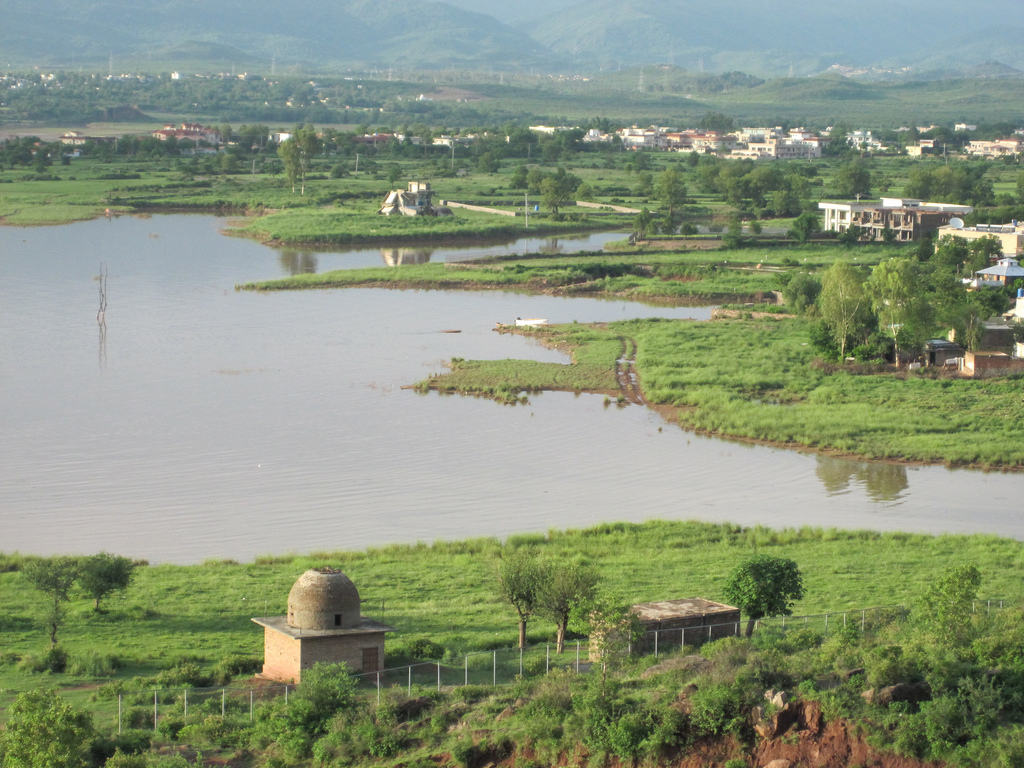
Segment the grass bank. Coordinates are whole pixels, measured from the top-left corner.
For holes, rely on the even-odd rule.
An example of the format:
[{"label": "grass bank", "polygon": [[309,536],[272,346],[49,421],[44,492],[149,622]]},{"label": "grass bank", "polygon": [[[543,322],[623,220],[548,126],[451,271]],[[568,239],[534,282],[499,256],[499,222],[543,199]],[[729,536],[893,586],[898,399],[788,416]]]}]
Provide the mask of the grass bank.
[{"label": "grass bank", "polygon": [[[777,288],[775,274],[778,270],[819,269],[845,257],[870,265],[896,253],[896,249],[878,246],[858,247],[855,255],[838,245],[767,249],[746,248],[734,250],[609,253],[586,253],[571,255],[524,254],[468,263],[404,265],[399,268],[375,268],[332,271],[240,285],[241,290],[289,290],[318,288],[377,287],[431,289],[498,289],[562,295],[591,295],[644,302],[678,304],[746,299]],[[259,226],[267,217],[253,222],[249,227]]]},{"label": "grass bank", "polygon": [[[514,613],[495,596],[493,564],[505,547],[528,546],[547,557],[576,559],[594,565],[601,574],[605,591],[616,600],[628,603],[697,595],[720,600],[727,576],[736,565],[757,551],[795,559],[803,570],[808,597],[797,606],[797,614],[905,603],[912,600],[951,562],[976,564],[984,574],[982,595],[1021,603],[1024,589],[1018,575],[1024,563],[1024,544],[992,536],[935,536],[826,529],[775,530],[693,522],[656,521],[643,524],[612,523],[591,528],[510,537],[505,544],[493,539],[388,546],[357,552],[326,552],[303,556],[261,557],[250,563],[211,561],[198,566],[142,566],[127,593],[109,600],[106,614],[94,614],[88,598],[74,599],[60,641],[73,657],[113,654],[122,662],[118,677],[155,673],[187,659],[211,668],[228,655],[262,656],[262,631],[248,620],[255,615],[284,615],[289,588],[305,569],[329,564],[343,569],[359,586],[367,615],[383,619],[400,631],[389,638],[389,654],[399,654],[416,638],[430,639],[454,653],[514,646],[517,632]],[[76,687],[104,678],[86,673],[40,676],[19,668],[18,658],[46,650],[46,636],[35,622],[39,602],[18,571],[21,557],[0,556],[0,626],[5,640],[0,666],[0,705],[11,700],[18,692],[41,686]],[[538,619],[530,624],[530,638],[540,642],[553,637],[554,627]]]},{"label": "grass bank", "polygon": [[682,426],[713,434],[868,458],[1018,470],[1024,467],[1024,379],[1019,377],[979,380],[944,377],[927,368],[919,372],[880,372],[853,367],[838,370],[818,364],[808,339],[806,319],[765,317],[757,320],[725,319],[710,322],[647,320],[615,322],[583,332],[573,325],[531,331],[550,344],[572,348],[586,355],[586,368],[579,363],[541,367],[509,361],[457,362],[450,377],[436,375],[419,386],[493,396],[509,402],[522,392],[566,388],[559,383],[574,381],[573,369],[580,366],[580,381],[590,369],[613,370],[621,339],[636,341],[636,367],[647,403],[669,409],[668,414]]}]

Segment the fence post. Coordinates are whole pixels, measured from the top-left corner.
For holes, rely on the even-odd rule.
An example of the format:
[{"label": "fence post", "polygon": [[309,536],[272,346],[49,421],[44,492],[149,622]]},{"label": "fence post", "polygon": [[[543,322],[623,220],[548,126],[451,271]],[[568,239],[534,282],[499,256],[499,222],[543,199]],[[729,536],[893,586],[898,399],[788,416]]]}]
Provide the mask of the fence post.
[{"label": "fence post", "polygon": [[524,649],[520,646],[519,653],[519,675],[522,679],[524,667],[523,660]]},{"label": "fence post", "polygon": [[497,652],[493,650],[492,665],[492,685],[496,685],[496,658]]},{"label": "fence post", "polygon": [[546,676],[550,671],[550,645],[549,642],[546,646]]},{"label": "fence post", "polygon": [[381,691],[380,678],[380,671],[378,670],[376,674],[377,699],[377,704],[380,705],[380,700],[381,696],[380,689]]},{"label": "fence post", "polygon": [[654,653],[656,660],[658,657],[658,637],[659,633],[656,629],[655,633],[655,644]]},{"label": "fence post", "polygon": [[250,689],[250,721],[252,721],[254,716],[254,693],[252,689]]},{"label": "fence post", "polygon": [[437,664],[437,690],[440,691],[441,689],[441,669],[439,661]]},{"label": "fence post", "polygon": [[226,689],[222,687],[222,719],[226,714]]},{"label": "fence post", "polygon": [[827,638],[828,628],[828,615],[826,612],[825,616],[824,629],[824,634]]},{"label": "fence post", "polygon": [[186,688],[184,691],[184,712],[183,719],[187,724],[188,699],[187,695],[188,691]]},{"label": "fence post", "polygon": [[576,657],[576,672],[578,675],[579,671],[580,647],[580,642],[581,641],[577,640]]},{"label": "fence post", "polygon": [[862,610],[862,632],[866,631],[865,630],[865,626],[866,610]]},{"label": "fence post", "polygon": [[465,665],[465,680],[464,685],[468,687],[468,654],[467,654],[464,661]]},{"label": "fence post", "polygon": [[285,684],[285,702],[287,705],[288,701],[288,698],[289,688],[287,684]]},{"label": "fence post", "polygon": [[785,630],[786,622],[786,618],[784,615],[782,618],[782,629]]},{"label": "fence post", "polygon": [[122,694],[118,693],[118,733],[121,734],[122,730]]},{"label": "fence post", "polygon": [[158,711],[158,695],[157,691],[154,691],[154,731],[158,730],[157,729]]},{"label": "fence post", "polygon": [[682,650],[685,646],[685,627],[681,628],[681,642],[680,649],[682,652]]},{"label": "fence post", "polygon": [[408,695],[411,696],[412,672],[412,665],[408,665]]},{"label": "fence post", "polygon": [[846,612],[844,612],[843,617],[843,623],[844,629],[847,625],[847,616]]}]

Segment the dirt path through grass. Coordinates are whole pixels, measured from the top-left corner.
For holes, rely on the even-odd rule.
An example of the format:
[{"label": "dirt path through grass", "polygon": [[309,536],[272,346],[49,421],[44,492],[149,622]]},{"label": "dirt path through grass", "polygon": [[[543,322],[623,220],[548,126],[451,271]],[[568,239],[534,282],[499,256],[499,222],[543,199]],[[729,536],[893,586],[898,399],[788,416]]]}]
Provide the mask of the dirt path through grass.
[{"label": "dirt path through grass", "polygon": [[621,396],[627,401],[633,404],[646,406],[647,404],[641,389],[635,367],[635,361],[637,350],[637,341],[630,337],[619,337],[622,344],[622,353],[615,363],[615,374]]}]

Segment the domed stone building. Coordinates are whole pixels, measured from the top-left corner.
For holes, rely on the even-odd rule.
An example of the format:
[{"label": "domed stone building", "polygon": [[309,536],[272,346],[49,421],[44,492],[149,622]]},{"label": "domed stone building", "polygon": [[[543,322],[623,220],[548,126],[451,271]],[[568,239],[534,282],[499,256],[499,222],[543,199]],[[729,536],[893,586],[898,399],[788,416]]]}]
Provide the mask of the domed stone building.
[{"label": "domed stone building", "polygon": [[302,671],[319,662],[336,663],[345,662],[351,672],[374,672],[383,669],[385,632],[395,631],[390,627],[361,615],[359,593],[353,582],[342,571],[332,568],[321,568],[307,571],[295,582],[289,594],[287,616],[256,618],[251,620],[265,628],[263,676],[276,680],[300,682]]}]

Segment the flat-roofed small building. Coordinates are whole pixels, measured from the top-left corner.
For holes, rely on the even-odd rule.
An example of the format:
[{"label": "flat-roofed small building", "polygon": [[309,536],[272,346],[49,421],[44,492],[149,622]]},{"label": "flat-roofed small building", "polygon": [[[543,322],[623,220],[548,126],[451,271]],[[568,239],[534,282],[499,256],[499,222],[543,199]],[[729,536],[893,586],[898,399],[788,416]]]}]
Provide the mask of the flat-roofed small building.
[{"label": "flat-roofed small building", "polygon": [[656,641],[659,650],[665,651],[672,647],[678,648],[684,645],[694,645],[711,640],[740,634],[741,609],[698,597],[664,600],[633,605],[631,610],[638,618],[644,632],[633,651],[645,654],[654,652]]}]

